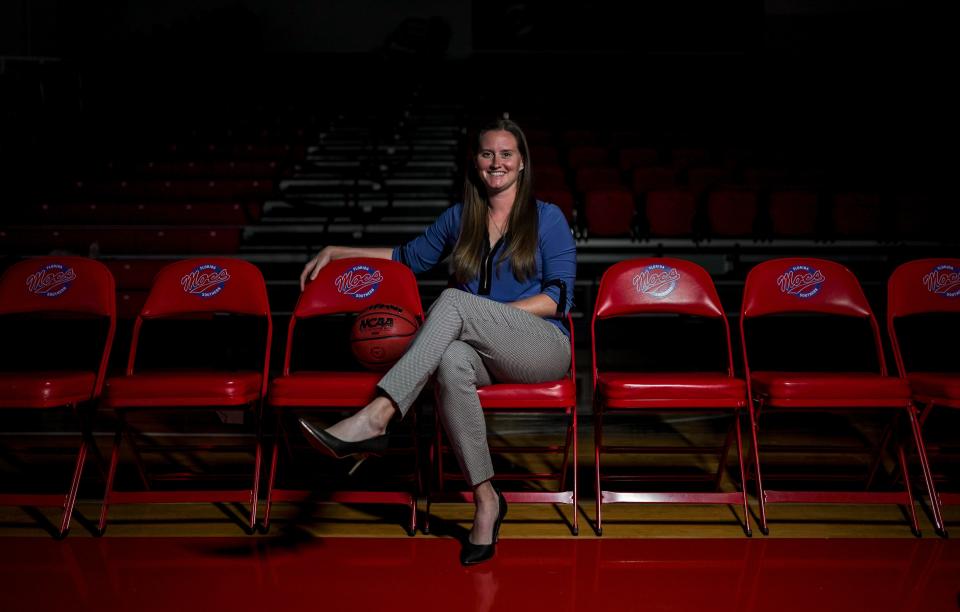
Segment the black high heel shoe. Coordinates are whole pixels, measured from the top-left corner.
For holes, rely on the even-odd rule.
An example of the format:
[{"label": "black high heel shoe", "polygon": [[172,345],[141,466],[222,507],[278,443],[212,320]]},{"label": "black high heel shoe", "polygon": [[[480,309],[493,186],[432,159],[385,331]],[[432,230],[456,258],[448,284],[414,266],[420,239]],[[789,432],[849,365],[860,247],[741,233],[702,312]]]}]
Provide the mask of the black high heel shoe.
[{"label": "black high heel shoe", "polygon": [[348,442],[340,439],[312,425],[301,417],[299,422],[307,441],[315,448],[328,455],[337,459],[349,457],[358,457],[357,461],[349,472],[351,476],[364,460],[370,456],[380,456],[387,450],[389,442],[389,434],[384,434],[360,441]]},{"label": "black high heel shoe", "polygon": [[491,544],[484,545],[474,544],[469,541],[469,534],[463,545],[460,556],[461,564],[465,566],[475,565],[491,559],[495,553],[495,548],[498,541],[499,531],[502,522],[507,512],[507,504],[502,494],[497,490],[499,505],[499,512],[493,528],[492,539]]}]

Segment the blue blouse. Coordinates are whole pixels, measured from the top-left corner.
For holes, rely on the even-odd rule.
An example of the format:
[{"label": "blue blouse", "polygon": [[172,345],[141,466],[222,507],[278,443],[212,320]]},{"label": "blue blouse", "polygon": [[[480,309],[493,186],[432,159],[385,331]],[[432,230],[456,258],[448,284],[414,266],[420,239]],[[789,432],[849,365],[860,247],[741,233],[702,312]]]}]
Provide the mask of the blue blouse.
[{"label": "blue blouse", "polygon": [[[544,293],[558,304],[557,317],[565,317],[571,308],[576,266],[576,245],[562,211],[555,205],[537,201],[538,219],[538,249],[536,255],[536,274],[525,281],[518,280],[513,274],[509,259],[500,260],[500,254],[506,246],[503,237],[491,248],[484,249],[482,268],[470,282],[455,284],[459,289],[503,303],[512,302]],[[392,259],[409,266],[416,274],[430,269],[451,253],[460,233],[463,205],[459,203],[446,210],[424,234],[393,250]],[[569,336],[562,319],[547,319]]]}]

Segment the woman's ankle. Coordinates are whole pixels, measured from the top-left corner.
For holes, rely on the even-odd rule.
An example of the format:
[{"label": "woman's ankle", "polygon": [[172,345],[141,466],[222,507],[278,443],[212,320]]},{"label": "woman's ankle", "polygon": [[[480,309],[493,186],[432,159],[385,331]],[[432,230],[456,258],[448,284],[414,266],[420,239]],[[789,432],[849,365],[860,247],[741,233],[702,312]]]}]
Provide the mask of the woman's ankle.
[{"label": "woman's ankle", "polygon": [[373,400],[361,411],[367,422],[369,427],[375,431],[380,433],[384,433],[397,411],[393,403],[389,398],[382,396],[378,396]]}]

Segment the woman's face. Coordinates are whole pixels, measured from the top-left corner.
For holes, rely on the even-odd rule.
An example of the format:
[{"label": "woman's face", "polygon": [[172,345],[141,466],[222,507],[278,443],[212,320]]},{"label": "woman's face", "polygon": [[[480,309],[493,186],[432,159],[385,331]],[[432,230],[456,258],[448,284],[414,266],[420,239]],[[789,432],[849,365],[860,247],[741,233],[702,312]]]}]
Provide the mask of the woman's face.
[{"label": "woman's face", "polygon": [[486,187],[488,195],[498,194],[511,189],[515,189],[519,178],[519,173],[524,167],[524,162],[519,151],[517,140],[513,134],[504,130],[493,130],[481,134],[479,150],[476,157],[476,165],[481,179]]}]

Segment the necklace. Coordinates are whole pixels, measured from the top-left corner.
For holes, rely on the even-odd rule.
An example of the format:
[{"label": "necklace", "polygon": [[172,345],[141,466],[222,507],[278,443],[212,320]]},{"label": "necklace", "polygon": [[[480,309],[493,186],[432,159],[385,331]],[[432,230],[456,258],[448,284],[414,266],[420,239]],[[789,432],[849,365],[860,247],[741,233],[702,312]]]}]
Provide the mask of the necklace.
[{"label": "necklace", "polygon": [[493,218],[492,213],[487,216],[498,232],[498,239],[504,235],[508,222],[509,218],[506,218],[502,224],[497,224]]}]

